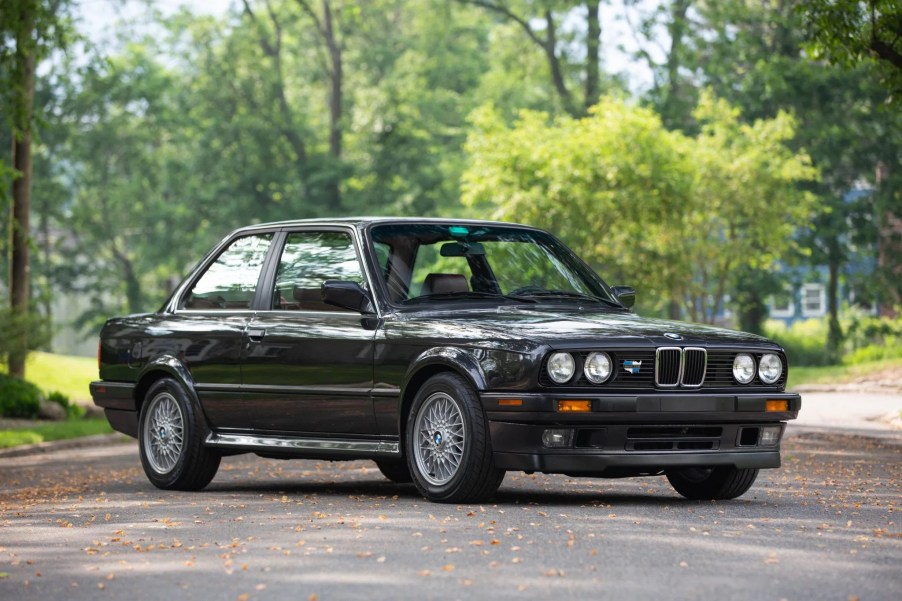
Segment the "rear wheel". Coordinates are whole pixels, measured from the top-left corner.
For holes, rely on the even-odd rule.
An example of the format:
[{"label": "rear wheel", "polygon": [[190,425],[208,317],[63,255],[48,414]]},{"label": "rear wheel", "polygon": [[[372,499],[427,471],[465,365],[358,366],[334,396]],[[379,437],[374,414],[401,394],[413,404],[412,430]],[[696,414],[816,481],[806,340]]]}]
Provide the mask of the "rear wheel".
[{"label": "rear wheel", "polygon": [[164,378],[153,384],[147,392],[141,411],[139,423],[139,443],[141,463],[148,478],[157,488],[179,490],[199,490],[206,486],[214,477],[218,469],[221,457],[219,453],[204,446],[205,424],[182,386],[172,379]]},{"label": "rear wheel", "polygon": [[463,378],[453,373],[442,373],[429,379],[417,393],[412,406],[406,433],[406,450],[409,469],[418,490],[430,501],[450,503],[469,503],[485,501],[492,497],[499,487],[505,472],[494,467],[492,450],[486,418],[475,392]]},{"label": "rear wheel", "polygon": [[759,469],[741,469],[733,467],[692,467],[669,470],[666,473],[667,479],[677,492],[688,499],[697,500],[724,500],[736,498],[747,492],[754,482],[758,474]]}]

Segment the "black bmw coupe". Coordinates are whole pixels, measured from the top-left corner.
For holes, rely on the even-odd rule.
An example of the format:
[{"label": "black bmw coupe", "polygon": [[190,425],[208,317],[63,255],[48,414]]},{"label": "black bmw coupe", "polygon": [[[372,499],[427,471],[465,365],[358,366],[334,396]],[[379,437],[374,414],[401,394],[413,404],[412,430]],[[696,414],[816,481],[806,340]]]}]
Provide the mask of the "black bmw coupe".
[{"label": "black bmw coupe", "polygon": [[800,395],[784,392],[788,366],[783,348],[765,338],[726,329],[640,317],[630,311],[636,292],[627,286],[610,286],[556,238],[536,228],[496,222],[425,219],[361,218],[295,221],[252,226],[235,231],[214,248],[182,282],[158,312],[110,319],[102,329],[99,352],[100,380],[91,384],[91,394],[114,428],[138,439],[143,467],[152,484],[165,489],[198,490],[214,479],[222,456],[248,452],[278,458],[372,459],[390,481],[411,482],[430,501],[457,503],[485,501],[496,492],[507,470],[601,477],[665,475],[678,492],[689,499],[731,499],[748,491],[760,469],[780,467],[780,442],[787,420],[798,417]]}]

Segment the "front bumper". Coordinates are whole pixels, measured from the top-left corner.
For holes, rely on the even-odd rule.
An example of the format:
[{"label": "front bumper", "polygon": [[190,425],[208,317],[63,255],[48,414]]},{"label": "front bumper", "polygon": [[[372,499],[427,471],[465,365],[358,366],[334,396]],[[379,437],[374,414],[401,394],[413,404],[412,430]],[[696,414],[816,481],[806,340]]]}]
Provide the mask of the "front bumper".
[{"label": "front bumper", "polygon": [[[732,466],[738,468],[775,468],[780,466],[779,442],[785,429],[785,421],[797,417],[802,402],[798,394],[702,394],[684,393],[623,396],[485,393],[480,396],[488,418],[496,468],[503,469],[611,477],[655,473],[674,467]],[[560,413],[556,411],[558,400],[578,399],[590,401],[591,410],[583,413]],[[547,447],[543,441],[543,434],[549,427],[569,432],[570,442],[564,447]],[[778,427],[779,435],[774,444],[760,444],[760,435],[765,427]],[[768,400],[786,401],[787,411],[766,411]],[[512,406],[512,398],[523,402]]]}]

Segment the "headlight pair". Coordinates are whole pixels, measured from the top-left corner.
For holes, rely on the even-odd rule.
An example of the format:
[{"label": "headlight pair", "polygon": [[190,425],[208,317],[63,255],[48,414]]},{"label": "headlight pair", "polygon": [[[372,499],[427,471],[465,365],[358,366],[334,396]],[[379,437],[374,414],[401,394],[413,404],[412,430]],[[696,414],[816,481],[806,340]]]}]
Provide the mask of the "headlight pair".
[{"label": "headlight pair", "polygon": [[[773,384],[779,379],[783,372],[783,365],[782,361],[778,355],[771,353],[767,353],[762,356],[757,365],[757,374],[761,381],[766,384]],[[740,353],[734,358],[732,370],[734,379],[741,384],[748,384],[753,380],[756,372],[756,363],[754,358],[751,354],[745,353]]]},{"label": "headlight pair", "polygon": [[[586,358],[583,368],[583,372],[587,380],[595,384],[601,384],[609,379],[613,370],[613,363],[609,355],[604,352],[592,352]],[[552,381],[558,384],[566,383],[572,379],[576,370],[576,361],[570,353],[564,352],[555,352],[550,355],[546,365],[547,372]]]}]

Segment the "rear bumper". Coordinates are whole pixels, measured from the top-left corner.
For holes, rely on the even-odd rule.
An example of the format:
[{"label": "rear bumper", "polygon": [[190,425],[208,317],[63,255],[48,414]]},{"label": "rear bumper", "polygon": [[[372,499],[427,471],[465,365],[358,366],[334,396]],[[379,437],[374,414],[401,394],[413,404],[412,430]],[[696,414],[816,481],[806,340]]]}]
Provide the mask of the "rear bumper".
[{"label": "rear bumper", "polygon": [[138,418],[134,393],[135,383],[96,381],[90,384],[91,395],[95,405],[102,407],[111,426],[116,430],[133,437],[138,437]]},{"label": "rear bumper", "polygon": [[[738,468],[775,468],[780,466],[780,440],[785,430],[785,421],[797,417],[802,402],[799,395],[786,393],[753,395],[695,394],[617,396],[532,394],[526,395],[488,393],[480,395],[488,417],[496,467],[503,469],[611,477],[660,472],[669,468],[688,467],[731,466]],[[588,399],[592,410],[584,413],[559,413],[554,410],[559,399]],[[569,441],[564,447],[547,447],[542,436],[548,428],[564,432]],[[760,437],[765,427],[779,429],[776,444],[761,444]],[[787,411],[766,412],[767,400],[787,400]],[[509,399],[520,399],[523,404],[511,406]]]}]

